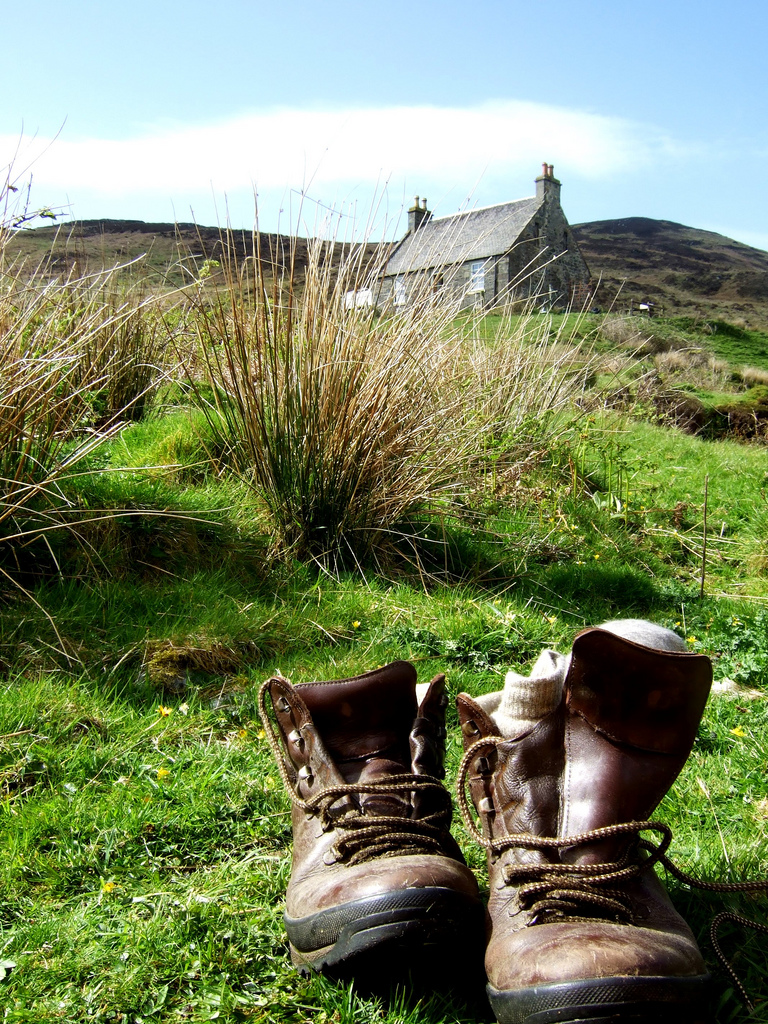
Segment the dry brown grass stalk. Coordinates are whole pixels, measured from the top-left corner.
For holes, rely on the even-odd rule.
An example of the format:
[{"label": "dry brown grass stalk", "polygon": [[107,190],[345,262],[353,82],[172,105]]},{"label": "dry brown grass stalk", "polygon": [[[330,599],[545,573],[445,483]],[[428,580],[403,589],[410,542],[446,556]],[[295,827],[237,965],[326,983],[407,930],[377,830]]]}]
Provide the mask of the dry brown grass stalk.
[{"label": "dry brown grass stalk", "polygon": [[[544,419],[584,385],[583,359],[561,339],[550,345],[548,320],[513,322],[489,345],[459,314],[460,297],[434,291],[428,281],[409,304],[380,314],[371,307],[348,308],[347,295],[374,287],[379,269],[352,246],[340,266],[332,266],[326,243],[314,242],[300,295],[288,275],[267,289],[258,260],[225,263],[225,285],[210,298],[199,289],[191,293],[192,312],[186,321],[196,326],[199,356],[186,359],[189,383],[204,408],[214,437],[217,469],[230,468],[250,481],[268,508],[276,550],[334,568],[386,556],[417,517],[450,511],[487,456],[489,445],[497,445],[528,417]],[[209,391],[202,387],[198,372],[202,362]]]},{"label": "dry brown grass stalk", "polygon": [[744,366],[741,372],[741,377],[744,383],[748,387],[752,387],[758,385],[768,385],[768,370],[760,368]]},{"label": "dry brown grass stalk", "polygon": [[129,295],[118,302],[113,273],[57,279],[45,263],[31,272],[5,259],[0,243],[0,575],[19,586],[14,574],[19,550],[59,529],[74,529],[72,509],[63,489],[67,480],[82,469],[82,461],[142,407],[160,374],[153,358],[159,347],[159,331],[151,325],[154,315],[148,303],[134,302]]}]

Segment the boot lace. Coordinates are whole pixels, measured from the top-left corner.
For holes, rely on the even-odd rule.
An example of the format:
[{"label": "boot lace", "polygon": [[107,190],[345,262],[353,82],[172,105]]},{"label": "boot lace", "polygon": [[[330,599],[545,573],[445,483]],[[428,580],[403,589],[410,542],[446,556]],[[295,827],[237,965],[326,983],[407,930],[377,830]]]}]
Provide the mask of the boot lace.
[{"label": "boot lace", "polygon": [[[278,770],[292,804],[308,814],[318,816],[323,831],[336,830],[341,833],[328,852],[333,860],[354,864],[381,857],[420,854],[450,853],[450,826],[452,811],[450,794],[441,781],[427,774],[400,773],[382,779],[324,787],[307,800],[302,797],[292,776],[293,767],[287,760],[267,707],[268,680],[259,690],[258,707],[266,738],[275,759]],[[402,797],[411,807],[416,793],[430,795],[430,811],[416,818],[367,814],[356,797],[373,794]]]},{"label": "boot lace", "polygon": [[[572,848],[621,835],[635,836],[619,860],[583,865],[552,861],[504,866],[502,876],[507,884],[517,884],[520,904],[531,916],[530,924],[534,925],[548,920],[589,916],[630,924],[633,918],[632,902],[628,894],[615,887],[617,883],[624,883],[659,862],[678,880],[694,888],[717,893],[752,893],[768,891],[768,881],[725,883],[702,881],[679,869],[666,854],[672,840],[672,830],[665,824],[653,821],[634,821],[608,826],[561,838],[533,836],[527,833],[509,834],[494,840],[481,832],[470,809],[465,787],[470,766],[476,756],[504,741],[502,736],[487,736],[477,741],[465,751],[458,773],[457,793],[461,816],[472,837],[495,856],[511,849],[544,851]],[[754,1008],[742,982],[722,950],[718,935],[720,927],[726,920],[768,935],[768,927],[727,910],[716,915],[710,926],[710,941],[720,964],[728,975],[751,1012]],[[640,834],[652,831],[662,836],[656,845]]]}]

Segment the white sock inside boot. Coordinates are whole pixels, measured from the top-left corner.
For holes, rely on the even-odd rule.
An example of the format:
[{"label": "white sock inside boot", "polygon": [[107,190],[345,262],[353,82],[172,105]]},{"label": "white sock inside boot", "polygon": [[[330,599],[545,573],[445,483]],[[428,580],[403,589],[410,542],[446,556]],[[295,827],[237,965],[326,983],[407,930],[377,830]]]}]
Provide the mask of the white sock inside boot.
[{"label": "white sock inside boot", "polygon": [[559,705],[570,658],[548,649],[540,654],[529,676],[523,676],[511,670],[507,673],[503,690],[477,697],[477,702],[492,719],[502,736],[511,739],[529,732],[543,717],[551,712]]}]

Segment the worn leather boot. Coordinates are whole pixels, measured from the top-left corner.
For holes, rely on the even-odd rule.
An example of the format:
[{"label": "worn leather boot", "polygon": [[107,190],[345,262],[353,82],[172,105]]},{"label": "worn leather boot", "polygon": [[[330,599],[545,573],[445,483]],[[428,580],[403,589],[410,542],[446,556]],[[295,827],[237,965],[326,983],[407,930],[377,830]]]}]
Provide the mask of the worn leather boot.
[{"label": "worn leather boot", "polygon": [[445,735],[445,676],[433,678],[417,707],[416,670],[402,661],[354,678],[295,685],[279,677],[266,681],[260,695],[262,716],[293,805],[293,862],[286,903],[285,923],[294,962],[304,974],[312,969],[344,977],[394,979],[404,969],[420,970],[431,961],[446,971],[452,958],[467,964],[483,948],[485,916],[476,883],[449,831],[452,801],[442,782]]},{"label": "worn leather boot", "polygon": [[576,638],[570,660],[546,650],[529,678],[509,674],[504,690],[475,700],[461,693],[457,704],[466,752],[459,776],[461,809],[467,819],[470,813],[464,789],[466,779],[482,829],[471,820],[471,830],[488,851],[492,929],[485,957],[489,999],[501,1024],[672,1020],[676,1022],[706,1020],[708,974],[692,933],[674,909],[655,873],[647,820],[674,781],[689,755],[712,681],[709,658],[680,651],[685,646],[675,633],[652,626],[668,650],[651,649],[613,631],[634,635],[621,622],[584,631]]}]

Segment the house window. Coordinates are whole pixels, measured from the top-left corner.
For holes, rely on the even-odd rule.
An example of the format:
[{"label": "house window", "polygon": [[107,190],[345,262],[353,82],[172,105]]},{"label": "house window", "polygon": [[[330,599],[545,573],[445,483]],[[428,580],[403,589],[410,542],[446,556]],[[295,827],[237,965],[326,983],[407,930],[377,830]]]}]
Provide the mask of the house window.
[{"label": "house window", "polygon": [[395,305],[400,306],[405,305],[407,300],[406,290],[406,286],[404,277],[396,277],[394,284],[394,301]]},{"label": "house window", "polygon": [[485,287],[484,272],[484,261],[475,261],[470,264],[469,293],[476,293],[484,291]]},{"label": "house window", "polygon": [[345,293],[344,301],[345,309],[373,308],[373,293],[371,289],[361,289],[356,291],[349,291]]}]

